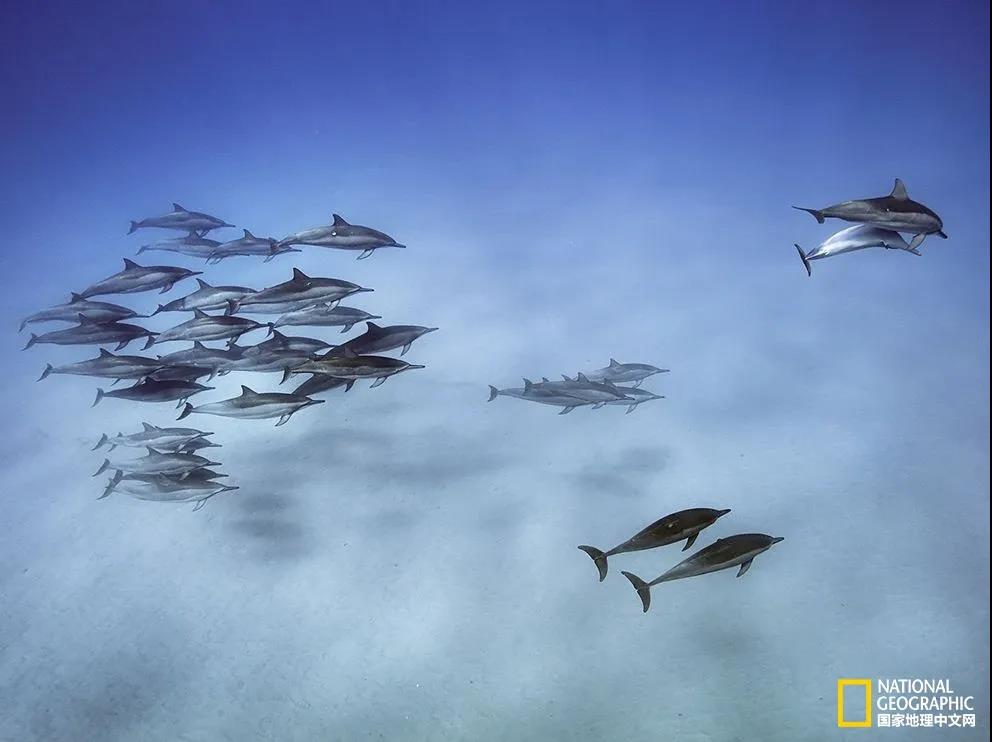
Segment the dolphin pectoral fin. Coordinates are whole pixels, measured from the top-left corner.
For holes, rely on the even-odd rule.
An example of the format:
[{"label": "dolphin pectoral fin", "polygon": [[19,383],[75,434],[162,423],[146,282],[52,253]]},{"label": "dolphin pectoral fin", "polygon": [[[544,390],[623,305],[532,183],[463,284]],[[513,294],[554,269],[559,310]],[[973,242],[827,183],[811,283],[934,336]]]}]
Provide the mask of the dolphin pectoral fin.
[{"label": "dolphin pectoral fin", "polygon": [[205,498],[198,501],[194,507],[192,512],[196,512],[200,510],[204,507],[206,503],[208,498]]},{"label": "dolphin pectoral fin", "polygon": [[558,414],[560,415],[564,415],[569,413],[576,408],[575,407],[574,405],[572,406],[567,406],[562,409]]},{"label": "dolphin pectoral fin", "polygon": [[363,251],[356,259],[361,260],[365,259],[372,255],[375,249],[370,248]]},{"label": "dolphin pectoral fin", "polygon": [[355,383],[354,379],[350,380],[349,380],[345,386],[345,392],[347,392],[351,390]]},{"label": "dolphin pectoral fin", "polygon": [[698,536],[698,533],[692,535],[687,539],[682,551],[685,551],[691,548]]},{"label": "dolphin pectoral fin", "polygon": [[818,223],[822,224],[825,222],[825,218],[822,212],[818,210],[801,207],[797,207],[793,206],[793,208],[799,210],[804,211],[812,215],[816,219]]},{"label": "dolphin pectoral fin", "polygon": [[643,379],[635,382],[632,388],[639,388],[641,385],[643,381]]},{"label": "dolphin pectoral fin", "polygon": [[603,582],[608,572],[608,564],[606,555],[600,550],[594,547],[586,545],[581,545],[576,547],[588,554],[593,560],[599,574],[599,581]]},{"label": "dolphin pectoral fin", "polygon": [[636,410],[637,407],[639,403],[635,402],[635,403],[629,405],[626,410],[624,414],[629,414]]},{"label": "dolphin pectoral fin", "polygon": [[400,354],[401,357],[407,353],[410,350],[412,343],[408,343],[404,345]]},{"label": "dolphin pectoral fin", "polygon": [[629,580],[636,591],[642,602],[643,610],[645,613],[649,610],[651,601],[650,590],[650,586],[636,575],[623,570],[622,574]]},{"label": "dolphin pectoral fin", "polygon": [[285,414],[281,416],[275,426],[278,427],[283,425],[288,422],[291,417],[291,413],[289,414]]},{"label": "dolphin pectoral fin", "polygon": [[739,578],[745,574],[748,570],[752,564],[753,558],[742,563],[738,572],[736,576]]},{"label": "dolphin pectoral fin", "polygon": [[121,350],[127,346],[130,341],[131,340],[122,340],[117,344],[115,348],[115,352]]},{"label": "dolphin pectoral fin", "polygon": [[918,249],[914,248],[912,249],[907,250],[907,251],[914,255],[918,256],[922,256],[922,254]]},{"label": "dolphin pectoral fin", "polygon": [[173,285],[172,283],[167,283],[169,284],[165,284],[159,293],[162,294],[166,293],[172,289]]},{"label": "dolphin pectoral fin", "polygon": [[802,248],[796,243],[793,244],[796,248],[802,261],[809,278],[811,276],[811,266],[810,262]]},{"label": "dolphin pectoral fin", "polygon": [[917,248],[922,244],[925,239],[927,235],[922,233],[914,235],[914,236],[910,242],[908,249],[913,250]]},{"label": "dolphin pectoral fin", "polygon": [[283,373],[280,381],[280,385],[286,382],[291,376],[293,372],[290,367],[283,368]]},{"label": "dolphin pectoral fin", "polygon": [[384,383],[387,377],[382,376],[378,378],[371,384],[369,388],[374,388],[379,386]]},{"label": "dolphin pectoral fin", "polygon": [[107,498],[112,493],[123,477],[123,471],[117,471],[113,477],[109,481],[102,495],[96,499],[98,500]]}]

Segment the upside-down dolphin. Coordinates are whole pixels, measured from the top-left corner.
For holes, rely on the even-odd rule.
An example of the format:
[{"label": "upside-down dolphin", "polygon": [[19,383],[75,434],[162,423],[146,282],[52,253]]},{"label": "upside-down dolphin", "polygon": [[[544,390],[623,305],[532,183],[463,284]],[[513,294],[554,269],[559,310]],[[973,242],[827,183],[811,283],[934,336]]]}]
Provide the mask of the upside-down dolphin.
[{"label": "upside-down dolphin", "polygon": [[700,532],[728,513],[730,509],[717,510],[709,508],[694,508],[681,511],[665,516],[646,527],[626,541],[605,552],[589,545],[581,545],[577,548],[587,553],[593,560],[599,573],[599,580],[603,581],[608,574],[608,557],[624,553],[645,550],[672,544],[685,539],[684,551],[691,548]]},{"label": "upside-down dolphin", "polygon": [[848,252],[877,247],[907,251],[918,256],[922,254],[915,248],[911,248],[898,232],[884,229],[871,225],[854,225],[838,232],[808,252],[804,252],[800,245],[794,244],[808,274],[811,277],[811,268],[810,261],[817,260]]},{"label": "upside-down dolphin", "polygon": [[190,211],[177,203],[173,203],[173,210],[167,214],[131,222],[129,234],[144,228],[160,228],[199,233],[201,236],[214,229],[235,226],[223,220],[201,212]]},{"label": "upside-down dolphin", "polygon": [[404,248],[406,246],[396,242],[393,238],[380,231],[364,226],[350,224],[338,214],[332,214],[332,224],[298,232],[280,240],[281,245],[301,245],[318,246],[346,250],[361,251],[358,259],[368,258],[374,250],[386,247]]},{"label": "upside-down dolphin", "polygon": [[294,413],[306,407],[322,403],[325,400],[317,400],[292,394],[280,393],[258,393],[246,386],[242,385],[242,394],[236,397],[195,407],[187,402],[177,420],[194,413],[207,414],[240,419],[254,419],[279,418],[276,427],[286,423]]},{"label": "upside-down dolphin", "polygon": [[785,538],[773,537],[763,534],[740,534],[721,539],[684,560],[650,582],[645,582],[636,575],[627,571],[621,572],[632,584],[642,601],[643,611],[647,612],[650,606],[650,588],[660,583],[700,575],[741,565],[736,577],[742,577],[749,569],[754,558]]},{"label": "upside-down dolphin", "polygon": [[142,266],[127,258],[123,258],[125,269],[92,285],[78,294],[82,299],[98,295],[137,293],[161,288],[160,293],[166,293],[177,282],[191,276],[200,275],[200,271],[193,271],[173,266]]},{"label": "upside-down dolphin", "polygon": [[838,218],[846,221],[874,225],[886,230],[910,233],[914,235],[909,244],[909,250],[917,248],[929,234],[936,234],[946,239],[947,235],[942,231],[943,225],[939,216],[926,206],[910,199],[904,184],[897,177],[892,190],[889,196],[846,201],[819,209],[792,207],[812,214],[821,225],[828,218]]}]

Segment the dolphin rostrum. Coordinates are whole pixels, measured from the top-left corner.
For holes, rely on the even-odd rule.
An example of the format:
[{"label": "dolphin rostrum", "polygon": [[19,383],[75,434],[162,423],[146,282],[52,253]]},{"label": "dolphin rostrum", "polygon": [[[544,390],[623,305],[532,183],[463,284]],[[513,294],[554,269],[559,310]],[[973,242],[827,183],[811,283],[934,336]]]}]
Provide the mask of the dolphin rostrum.
[{"label": "dolphin rostrum", "polygon": [[96,406],[104,397],[111,397],[143,402],[158,402],[179,400],[180,404],[193,395],[213,388],[186,380],[147,380],[129,387],[108,392],[98,388],[95,400],[92,406]]},{"label": "dolphin rostrum", "polygon": [[200,272],[172,266],[142,266],[124,257],[124,270],[98,282],[79,293],[79,297],[86,298],[98,295],[137,293],[161,288],[161,294],[169,291],[175,283],[185,278],[201,274]]},{"label": "dolphin rostrum", "polygon": [[699,533],[725,514],[730,513],[730,509],[718,510],[707,508],[694,508],[681,511],[665,516],[646,527],[625,542],[605,552],[589,545],[579,545],[579,549],[587,553],[593,560],[599,572],[599,581],[603,581],[608,574],[608,557],[619,554],[650,549],[667,545],[686,539],[683,551],[691,548]]},{"label": "dolphin rostrum", "polygon": [[41,335],[31,334],[29,340],[22,350],[25,350],[37,344],[78,345],[116,343],[115,350],[120,350],[137,338],[147,337],[145,348],[153,344],[156,333],[140,326],[118,322],[109,322],[103,323],[87,319],[84,315],[80,314],[77,318],[79,324],[66,329],[48,332]]},{"label": "dolphin rostrum", "polygon": [[650,588],[660,583],[709,573],[741,565],[736,577],[742,577],[749,569],[754,558],[785,538],[773,537],[763,534],[740,534],[721,539],[710,545],[684,560],[650,582],[646,582],[630,572],[621,572],[632,584],[642,601],[643,611],[647,612],[650,606]]},{"label": "dolphin rostrum", "polygon": [[143,378],[162,368],[163,364],[158,360],[140,356],[131,356],[115,355],[101,348],[98,357],[57,367],[47,364],[45,369],[38,381],[45,379],[51,374],[67,374],[117,379],[130,379]]},{"label": "dolphin rostrum", "polygon": [[173,203],[173,210],[167,214],[131,222],[129,234],[143,228],[163,228],[197,233],[201,236],[214,229],[235,226],[220,219],[201,212],[189,211],[177,203]]},{"label": "dolphin rostrum", "polygon": [[182,419],[193,413],[208,414],[239,419],[254,419],[279,418],[276,427],[285,424],[295,412],[312,405],[323,403],[324,400],[317,400],[292,394],[278,393],[258,393],[246,386],[242,386],[242,392],[240,396],[195,407],[187,402],[178,419]]},{"label": "dolphin rostrum", "polygon": [[172,301],[164,305],[159,305],[153,315],[163,312],[203,310],[217,310],[226,309],[231,301],[237,301],[250,294],[255,293],[254,289],[237,286],[213,286],[197,277],[198,290],[186,296]]},{"label": "dolphin rostrum", "polygon": [[368,258],[374,250],[386,247],[404,248],[406,246],[396,242],[392,237],[372,228],[350,224],[338,214],[332,214],[332,225],[323,226],[296,233],[279,241],[283,245],[301,245],[318,246],[344,250],[361,251],[358,259]]},{"label": "dolphin rostrum", "polygon": [[668,369],[659,368],[648,364],[634,363],[620,363],[611,357],[609,366],[585,374],[590,381],[607,381],[615,384],[634,383],[634,387],[639,387],[643,380],[658,373],[668,373]]},{"label": "dolphin rostrum", "polygon": [[267,327],[272,332],[272,326],[259,323],[247,318],[224,315],[215,316],[209,315],[198,309],[194,309],[194,318],[162,332],[152,341],[156,344],[174,341],[207,341],[227,339],[237,340],[242,335],[253,330]]},{"label": "dolphin rostrum", "polygon": [[77,322],[80,315],[95,322],[115,322],[129,319],[145,317],[126,307],[110,303],[83,299],[80,295],[73,293],[69,302],[40,311],[24,319],[21,323],[19,331],[23,331],[27,324],[52,321]]},{"label": "dolphin rostrum", "polygon": [[150,448],[164,452],[177,452],[187,447],[190,442],[210,436],[213,432],[206,432],[191,428],[162,428],[143,422],[143,429],[139,432],[127,435],[120,433],[113,437],[108,437],[105,433],[92,450],[96,450],[109,443],[111,451],[118,446],[145,448]]},{"label": "dolphin rostrum", "polygon": [[884,229],[871,225],[854,225],[838,232],[808,252],[804,252],[800,245],[794,244],[808,274],[811,277],[811,268],[810,261],[821,259],[848,252],[877,247],[907,251],[918,256],[922,254],[915,248],[911,248],[898,232]]},{"label": "dolphin rostrum", "polygon": [[821,225],[828,218],[837,218],[851,222],[874,225],[886,230],[909,233],[915,235],[908,245],[910,250],[917,248],[929,234],[936,234],[946,239],[947,235],[942,231],[943,225],[939,216],[926,206],[910,199],[905,186],[900,179],[896,177],[893,189],[888,196],[847,201],[819,209],[792,207],[812,214]]},{"label": "dolphin rostrum", "polygon": [[283,314],[273,323],[274,327],[287,326],[342,326],[342,333],[350,331],[353,325],[359,322],[370,320],[381,319],[379,315],[373,315],[360,309],[322,304],[318,304],[288,312]]},{"label": "dolphin rostrum", "polygon": [[373,291],[350,282],[331,278],[311,277],[294,267],[292,279],[277,285],[260,290],[241,299],[229,302],[229,314],[237,314],[242,306],[261,305],[281,305],[289,303],[295,308],[337,301],[355,293]]},{"label": "dolphin rostrum", "polygon": [[414,341],[426,334],[436,331],[438,327],[429,327],[402,325],[397,325],[382,327],[371,321],[367,321],[367,332],[349,340],[328,353],[330,355],[340,355],[351,351],[358,355],[373,355],[389,351],[398,348],[402,348],[400,356],[405,355]]}]

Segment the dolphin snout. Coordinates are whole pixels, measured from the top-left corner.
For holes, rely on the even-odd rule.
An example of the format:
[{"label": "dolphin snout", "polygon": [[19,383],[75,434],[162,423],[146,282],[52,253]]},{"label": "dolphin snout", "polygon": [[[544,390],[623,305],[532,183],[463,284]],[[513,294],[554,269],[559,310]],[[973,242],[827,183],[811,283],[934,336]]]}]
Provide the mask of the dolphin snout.
[{"label": "dolphin snout", "polygon": [[729,509],[723,509],[718,511],[717,517],[721,517],[731,512],[731,509],[727,508]]},{"label": "dolphin snout", "polygon": [[783,537],[774,537],[772,540],[772,544],[775,544],[785,540],[785,538]]}]

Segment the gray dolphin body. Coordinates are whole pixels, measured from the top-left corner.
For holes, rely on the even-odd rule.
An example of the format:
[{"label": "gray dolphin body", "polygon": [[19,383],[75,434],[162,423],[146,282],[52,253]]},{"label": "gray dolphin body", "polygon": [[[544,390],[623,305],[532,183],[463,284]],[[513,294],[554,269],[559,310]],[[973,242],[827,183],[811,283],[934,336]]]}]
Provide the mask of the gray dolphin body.
[{"label": "gray dolphin body", "polygon": [[273,324],[274,327],[287,326],[342,326],[342,332],[348,332],[355,323],[382,318],[356,308],[318,304],[282,314]]},{"label": "gray dolphin body", "polygon": [[904,184],[896,177],[893,189],[888,196],[847,201],[820,209],[792,207],[809,213],[822,223],[828,218],[838,218],[846,221],[872,225],[891,231],[911,233],[915,236],[909,244],[909,249],[917,248],[929,234],[936,234],[946,239],[941,218],[926,206],[910,199]]},{"label": "gray dolphin body", "polygon": [[292,374],[304,373],[329,375],[334,377],[353,380],[371,378],[376,379],[369,388],[374,388],[384,383],[387,378],[407,370],[425,368],[421,365],[410,364],[404,361],[388,357],[367,355],[360,356],[351,354],[340,356],[325,355],[319,358],[310,360],[288,371],[283,378],[283,382]]},{"label": "gray dolphin body", "polygon": [[630,414],[640,405],[648,401],[660,399],[665,399],[664,395],[658,395],[650,392],[644,389],[632,387],[623,387],[623,393],[629,399],[620,399],[604,402],[608,405],[623,405],[627,407],[625,414]]},{"label": "gray dolphin body", "polygon": [[345,391],[349,391],[357,380],[334,377],[322,374],[312,374],[310,379],[304,382],[292,392],[300,396],[310,396],[345,386]]},{"label": "gray dolphin body", "polygon": [[243,347],[229,344],[227,348],[213,348],[205,346],[200,341],[194,341],[193,347],[157,357],[165,366],[194,366],[210,368],[222,375],[233,369],[237,361],[241,358],[247,349]]},{"label": "gray dolphin body", "polygon": [[147,337],[146,348],[154,342],[155,333],[140,326],[117,322],[109,322],[103,323],[90,320],[79,314],[78,325],[66,329],[53,331],[39,335],[32,333],[23,351],[37,344],[80,345],[116,343],[115,350],[120,350],[137,338]]},{"label": "gray dolphin body", "polygon": [[650,587],[664,582],[696,576],[726,569],[740,565],[737,577],[743,576],[749,569],[754,558],[785,538],[773,537],[763,534],[740,534],[721,539],[684,560],[650,582],[646,582],[630,572],[621,572],[632,584],[642,601],[644,613],[650,608]]},{"label": "gray dolphin body", "polygon": [[373,291],[350,282],[331,278],[311,277],[294,267],[292,279],[272,287],[263,289],[240,300],[229,302],[229,314],[238,313],[242,307],[261,305],[283,306],[288,304],[295,309],[318,304],[335,302],[355,293]]},{"label": "gray dolphin body", "polygon": [[66,374],[117,379],[129,379],[142,378],[162,368],[163,364],[156,359],[147,358],[142,356],[127,356],[115,355],[101,348],[98,357],[87,360],[55,367],[48,363],[38,382],[52,374]]},{"label": "gray dolphin body", "polygon": [[184,401],[193,395],[213,388],[186,380],[147,380],[126,388],[106,392],[99,388],[92,406],[96,406],[104,397],[109,397],[144,402]]},{"label": "gray dolphin body", "polygon": [[203,310],[216,310],[227,309],[230,301],[238,301],[248,295],[255,293],[254,289],[237,286],[213,286],[198,277],[199,290],[163,305],[159,305],[153,315],[165,312]]},{"label": "gray dolphin body", "polygon": [[80,315],[93,322],[115,322],[144,316],[126,307],[110,303],[86,300],[77,294],[73,293],[69,302],[43,310],[29,316],[21,322],[19,330],[23,331],[27,324],[34,323],[59,321],[66,322],[77,322]]},{"label": "gray dolphin body", "polygon": [[196,308],[194,312],[194,318],[158,334],[153,342],[157,344],[176,341],[208,341],[228,339],[237,339],[247,332],[267,327],[272,330],[271,325],[265,325],[246,318],[225,315],[211,316]]},{"label": "gray dolphin body", "polygon": [[190,211],[177,203],[173,203],[173,210],[169,213],[132,222],[128,234],[132,234],[139,229],[148,228],[160,228],[199,233],[201,236],[212,230],[224,227],[232,227],[236,225],[229,224],[223,220],[201,212]]},{"label": "gray dolphin body", "polygon": [[550,389],[541,389],[525,378],[525,388],[507,388],[500,390],[490,384],[490,390],[489,403],[499,396],[504,396],[547,405],[561,407],[560,415],[569,414],[575,407],[590,405],[593,403]]},{"label": "gray dolphin body", "polygon": [[244,356],[249,359],[256,356],[267,355],[273,353],[303,354],[310,356],[335,347],[322,340],[300,336],[288,336],[276,330],[272,330],[270,339],[244,349]]},{"label": "gray dolphin body", "polygon": [[298,249],[284,244],[273,238],[259,238],[255,236],[248,230],[244,229],[243,237],[218,245],[208,257],[208,262],[214,264],[218,263],[226,258],[238,256],[264,256],[264,262],[268,262],[278,255],[293,252],[302,252]]},{"label": "gray dolphin body", "polygon": [[611,357],[609,366],[585,374],[590,381],[606,381],[616,384],[633,383],[636,388],[647,378],[658,373],[668,373],[668,369],[659,368],[648,364],[634,363],[620,363]]},{"label": "gray dolphin body", "polygon": [[168,365],[149,373],[145,379],[159,381],[178,380],[195,381],[206,376],[208,380],[212,379],[217,373],[215,369],[209,367],[189,365]]},{"label": "gray dolphin body", "polygon": [[148,251],[161,251],[174,253],[197,258],[208,259],[221,244],[219,241],[200,236],[198,232],[191,232],[185,236],[156,242],[141,246],[138,250],[138,254]]},{"label": "gray dolphin body", "polygon": [[119,432],[116,436],[110,437],[104,434],[92,450],[96,450],[109,443],[111,451],[118,446],[145,448],[150,448],[163,452],[177,452],[188,447],[192,441],[204,439],[214,433],[206,432],[191,428],[162,428],[143,422],[143,429],[139,432],[127,435]]},{"label": "gray dolphin body", "polygon": [[194,476],[188,476],[182,479],[163,475],[144,476],[136,478],[127,478],[119,472],[108,484],[100,500],[108,497],[111,493],[118,492],[140,500],[163,502],[195,502],[194,512],[202,508],[210,498],[220,493],[237,490],[238,486],[228,486],[219,484],[210,479]]},{"label": "gray dolphin body", "polygon": [[898,232],[884,229],[871,225],[854,225],[838,232],[808,252],[804,252],[800,245],[795,244],[808,275],[811,276],[811,261],[830,257],[848,252],[877,247],[907,251],[918,256],[922,254],[906,242]]},{"label": "gray dolphin body", "polygon": [[564,376],[562,382],[552,382],[545,380],[535,386],[541,389],[545,389],[577,398],[594,404],[597,408],[608,403],[617,402],[628,404],[633,403],[634,399],[626,394],[626,389],[619,388],[610,382],[594,382],[580,372],[574,380]]},{"label": "gray dolphin body", "polygon": [[436,331],[437,327],[430,327],[399,325],[382,327],[368,320],[366,332],[329,351],[329,355],[342,355],[352,352],[358,355],[372,355],[389,351],[398,348],[402,348],[400,356],[405,355],[409,350],[413,342],[424,335]]},{"label": "gray dolphin body", "polygon": [[317,400],[292,394],[278,393],[258,393],[246,386],[242,386],[242,392],[240,396],[195,407],[187,402],[178,419],[182,419],[193,413],[207,414],[240,419],[256,419],[279,418],[276,427],[285,424],[295,412],[312,405],[323,403],[323,400]]},{"label": "gray dolphin body", "polygon": [[212,462],[204,457],[195,454],[175,453],[161,453],[151,448],[147,448],[147,454],[142,457],[112,462],[107,458],[93,476],[97,476],[107,470],[111,469],[123,472],[151,475],[163,474],[178,475],[200,468],[219,465],[219,462]]},{"label": "gray dolphin body", "polygon": [[78,294],[85,299],[97,295],[137,293],[161,288],[160,293],[167,293],[175,283],[189,277],[202,273],[172,266],[142,266],[124,257],[124,270],[98,282]]},{"label": "gray dolphin body", "polygon": [[603,581],[608,574],[608,557],[619,554],[650,549],[675,543],[685,539],[684,551],[691,548],[699,533],[725,514],[730,513],[730,509],[718,510],[707,508],[694,508],[681,511],[665,516],[646,527],[625,542],[605,552],[589,545],[579,545],[579,549],[587,553],[593,560],[599,573],[599,581]]},{"label": "gray dolphin body", "polygon": [[344,250],[361,251],[358,259],[368,258],[376,249],[387,247],[405,248],[391,237],[380,231],[367,227],[349,224],[344,218],[337,214],[332,214],[332,225],[323,226],[296,233],[279,241],[283,245],[302,245],[317,246]]}]

